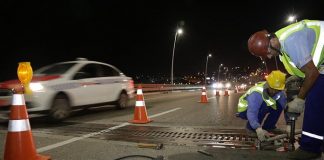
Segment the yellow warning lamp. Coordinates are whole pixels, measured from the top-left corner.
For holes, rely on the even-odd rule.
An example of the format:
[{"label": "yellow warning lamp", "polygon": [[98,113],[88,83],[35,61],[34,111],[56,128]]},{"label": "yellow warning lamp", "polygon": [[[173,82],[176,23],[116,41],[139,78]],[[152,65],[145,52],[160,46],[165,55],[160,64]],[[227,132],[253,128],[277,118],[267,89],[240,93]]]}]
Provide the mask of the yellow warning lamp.
[{"label": "yellow warning lamp", "polygon": [[23,86],[25,90],[26,95],[31,93],[30,87],[29,89],[29,84],[31,80],[33,75],[33,71],[31,66],[30,63],[31,62],[19,62],[18,70],[17,71],[18,77]]}]

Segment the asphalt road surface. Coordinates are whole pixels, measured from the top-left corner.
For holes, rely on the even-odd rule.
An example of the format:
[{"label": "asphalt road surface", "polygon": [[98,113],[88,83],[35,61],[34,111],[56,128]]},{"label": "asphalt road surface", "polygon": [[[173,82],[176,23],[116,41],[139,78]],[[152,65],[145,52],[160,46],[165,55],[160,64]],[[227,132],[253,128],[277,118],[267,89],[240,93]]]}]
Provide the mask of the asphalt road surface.
[{"label": "asphalt road surface", "polygon": [[[221,159],[285,159],[287,152],[277,152],[273,150],[257,150],[253,145],[255,138],[242,136],[244,132],[245,121],[235,117],[238,99],[242,93],[231,93],[230,96],[223,96],[217,97],[213,95],[212,91],[208,91],[208,99],[209,103],[197,103],[200,101],[201,91],[195,91],[187,91],[163,93],[144,93],[146,107],[148,115],[152,121],[146,124],[133,124],[128,122],[133,119],[135,99],[131,101],[131,106],[122,110],[117,110],[112,106],[105,106],[87,110],[82,110],[74,112],[71,117],[64,121],[56,124],[48,123],[45,117],[31,118],[30,121],[35,144],[39,154],[48,155],[55,160],[112,160],[131,155],[142,155],[154,157],[162,156],[166,159],[174,160]],[[0,158],[3,157],[8,124],[5,122],[0,122]],[[140,148],[139,143],[152,145],[163,144],[162,148]],[[285,130],[285,123],[282,114],[277,126]],[[297,120],[297,128],[301,129],[302,117]],[[230,143],[235,139],[243,143],[237,144]],[[146,158],[125,158],[128,159],[148,159]]]}]

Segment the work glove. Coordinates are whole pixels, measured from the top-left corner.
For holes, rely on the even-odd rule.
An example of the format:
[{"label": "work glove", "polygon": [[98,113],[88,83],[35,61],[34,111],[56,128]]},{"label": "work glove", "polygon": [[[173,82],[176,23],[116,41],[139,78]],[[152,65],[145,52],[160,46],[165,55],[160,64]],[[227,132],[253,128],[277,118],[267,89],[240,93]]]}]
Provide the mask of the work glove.
[{"label": "work glove", "polygon": [[304,110],[305,104],[305,100],[301,99],[301,98],[296,97],[292,100],[294,101],[289,102],[288,105],[288,112],[298,113],[302,113]]},{"label": "work glove", "polygon": [[266,130],[264,130],[260,127],[256,129],[256,131],[258,138],[262,143],[264,141],[271,136],[270,135]]}]

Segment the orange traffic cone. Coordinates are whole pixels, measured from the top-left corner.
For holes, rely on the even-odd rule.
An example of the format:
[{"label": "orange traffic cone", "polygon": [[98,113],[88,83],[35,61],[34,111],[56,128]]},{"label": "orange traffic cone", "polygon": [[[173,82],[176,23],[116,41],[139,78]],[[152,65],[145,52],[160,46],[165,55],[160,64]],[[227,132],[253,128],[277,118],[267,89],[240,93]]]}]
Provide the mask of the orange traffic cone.
[{"label": "orange traffic cone", "polygon": [[133,123],[137,123],[142,124],[151,122],[152,120],[149,119],[147,115],[147,111],[146,108],[143,94],[142,87],[143,86],[139,85],[137,91],[137,97],[136,102],[134,115],[134,119],[129,122]]},{"label": "orange traffic cone", "polygon": [[224,95],[225,96],[229,96],[228,90],[225,90]]},{"label": "orange traffic cone", "polygon": [[219,90],[216,90],[216,92],[215,96],[220,96]]},{"label": "orange traffic cone", "polygon": [[43,156],[36,153],[35,144],[34,146],[33,137],[31,131],[30,123],[29,122],[28,115],[23,94],[14,94],[11,109],[9,120],[8,131],[6,138],[4,157],[4,160],[48,160],[52,159],[48,156]]},{"label": "orange traffic cone", "polygon": [[206,94],[206,89],[207,88],[203,87],[202,92],[200,103],[208,103],[207,92]]}]

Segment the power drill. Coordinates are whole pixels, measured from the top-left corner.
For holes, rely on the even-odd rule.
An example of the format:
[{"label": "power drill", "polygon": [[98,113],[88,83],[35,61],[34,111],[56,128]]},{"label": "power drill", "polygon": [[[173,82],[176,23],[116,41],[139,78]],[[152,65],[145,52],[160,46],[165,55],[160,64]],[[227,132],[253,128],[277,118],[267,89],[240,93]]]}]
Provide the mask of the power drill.
[{"label": "power drill", "polygon": [[289,142],[290,146],[288,148],[292,150],[292,151],[296,149],[295,148],[294,144],[296,140],[295,139],[295,127],[297,118],[300,116],[300,113],[286,112],[286,116],[287,115],[289,119],[288,124],[290,125],[291,131],[290,129]]},{"label": "power drill", "polygon": [[[286,86],[287,102],[289,102],[293,100],[298,94],[303,82],[303,79],[296,76],[290,76],[286,81]],[[289,141],[290,147],[288,147],[292,150],[295,150],[294,144],[296,140],[295,139],[295,127],[297,118],[300,116],[300,113],[287,112],[288,108],[287,106],[285,112],[285,113],[288,117],[288,124],[290,125],[291,129],[289,137]]]}]

